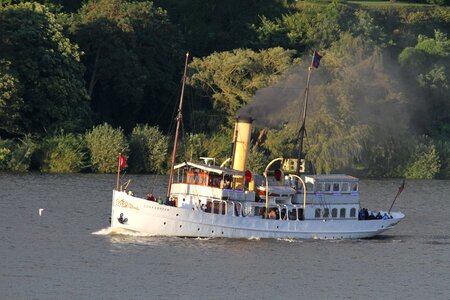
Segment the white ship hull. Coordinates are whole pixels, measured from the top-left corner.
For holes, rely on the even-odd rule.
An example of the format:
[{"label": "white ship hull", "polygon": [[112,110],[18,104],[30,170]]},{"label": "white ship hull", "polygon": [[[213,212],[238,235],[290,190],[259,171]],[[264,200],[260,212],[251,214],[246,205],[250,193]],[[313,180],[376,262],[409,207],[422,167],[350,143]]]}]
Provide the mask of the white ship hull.
[{"label": "white ship hull", "polygon": [[[123,192],[113,191],[111,225],[112,229],[119,228],[155,236],[211,237],[238,238],[265,238],[310,239],[352,239],[372,237],[381,233],[395,225],[405,216],[401,213],[391,213],[392,219],[367,220],[349,219],[339,219],[283,220],[274,220],[257,217],[247,217],[206,213],[200,209],[168,206],[128,195]],[[118,222],[122,215],[122,222]]]}]

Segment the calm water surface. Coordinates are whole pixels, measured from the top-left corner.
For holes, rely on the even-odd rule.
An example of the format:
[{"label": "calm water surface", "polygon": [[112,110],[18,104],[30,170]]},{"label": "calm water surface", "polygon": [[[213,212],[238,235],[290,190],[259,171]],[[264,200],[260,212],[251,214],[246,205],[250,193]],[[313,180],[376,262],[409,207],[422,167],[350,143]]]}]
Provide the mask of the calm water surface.
[{"label": "calm water surface", "polygon": [[[0,174],[0,246],[0,299],[266,299],[371,299],[375,298],[398,299],[450,299],[450,181],[410,181],[393,209],[406,213],[406,219],[391,230],[375,239],[344,241],[257,240],[162,238],[108,234],[111,192],[115,184],[115,176],[84,174],[78,175]],[[399,180],[362,180],[361,185],[362,205],[369,208],[388,208],[399,186]],[[131,189],[140,194],[150,190],[151,181],[157,186],[153,192],[164,194],[166,177],[132,176]],[[39,208],[45,208],[41,217],[38,213]]]}]

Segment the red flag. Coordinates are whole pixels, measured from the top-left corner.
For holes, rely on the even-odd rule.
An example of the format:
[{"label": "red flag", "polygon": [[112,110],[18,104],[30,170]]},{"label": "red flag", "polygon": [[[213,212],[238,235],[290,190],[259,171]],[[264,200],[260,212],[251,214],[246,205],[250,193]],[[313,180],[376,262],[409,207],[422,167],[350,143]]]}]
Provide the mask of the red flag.
[{"label": "red flag", "polygon": [[123,155],[119,153],[119,166],[120,168],[124,168],[126,166],[127,162],[126,157]]},{"label": "red flag", "polygon": [[320,61],[322,57],[317,51],[314,51],[313,58],[313,67],[317,69],[319,67],[320,63]]}]

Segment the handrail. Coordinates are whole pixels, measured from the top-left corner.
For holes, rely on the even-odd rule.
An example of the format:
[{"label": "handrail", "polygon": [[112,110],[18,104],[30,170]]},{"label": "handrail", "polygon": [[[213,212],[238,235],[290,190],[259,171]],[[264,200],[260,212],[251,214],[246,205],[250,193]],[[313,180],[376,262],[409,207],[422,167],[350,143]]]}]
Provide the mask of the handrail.
[{"label": "handrail", "polygon": [[292,174],[290,174],[289,177],[293,177],[297,179],[302,183],[303,187],[304,194],[303,209],[304,209],[303,214],[305,217],[306,213],[306,185],[302,178],[300,176]]},{"label": "handrail", "polygon": [[267,174],[268,170],[271,165],[277,161],[281,160],[282,162],[283,158],[281,157],[274,159],[267,165],[263,174],[265,178],[266,186],[266,211],[265,213],[267,218],[268,214],[268,210],[269,194],[269,188]]}]

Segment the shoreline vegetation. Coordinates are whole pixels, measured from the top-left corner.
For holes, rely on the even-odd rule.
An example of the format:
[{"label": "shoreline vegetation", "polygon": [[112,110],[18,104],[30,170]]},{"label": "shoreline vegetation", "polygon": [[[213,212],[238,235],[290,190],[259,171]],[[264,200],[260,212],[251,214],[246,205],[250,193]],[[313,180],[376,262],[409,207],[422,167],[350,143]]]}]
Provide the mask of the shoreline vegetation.
[{"label": "shoreline vegetation", "polygon": [[178,161],[197,160],[201,157],[214,157],[219,165],[231,153],[234,117],[250,116],[255,119],[248,167],[258,173],[275,157],[295,157],[301,102],[307,69],[314,48],[323,56],[319,68],[312,73],[305,145],[307,172],[328,173],[344,172],[363,178],[401,177],[421,179],[450,179],[450,9],[448,0],[399,1],[313,1],[276,0],[243,2],[237,0],[221,1],[179,0],[131,1],[89,0],[35,1],[0,0],[0,172],[75,173],[79,172],[114,173],[117,169],[117,154],[122,153],[128,158],[127,173],[167,174],[184,54],[188,49],[194,59],[190,62],[185,98],[186,102]]}]

